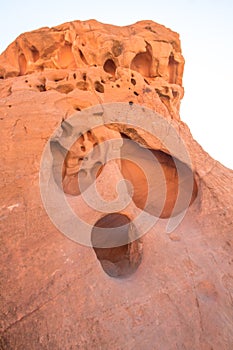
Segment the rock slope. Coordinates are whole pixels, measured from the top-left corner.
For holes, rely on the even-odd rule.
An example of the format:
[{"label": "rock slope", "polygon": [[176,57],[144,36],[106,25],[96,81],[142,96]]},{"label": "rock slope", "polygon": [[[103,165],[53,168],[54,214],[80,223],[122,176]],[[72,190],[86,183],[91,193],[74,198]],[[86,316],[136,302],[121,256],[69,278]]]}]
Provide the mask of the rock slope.
[{"label": "rock slope", "polygon": [[[176,349],[231,350],[233,344],[233,172],[211,158],[193,139],[188,127],[179,118],[179,106],[184,93],[182,79],[184,63],[178,34],[152,21],[142,21],[126,27],[119,27],[91,21],[66,23],[53,28],[44,28],[20,35],[0,56],[0,120],[2,133],[1,148],[1,255],[0,314],[1,328],[0,349]],[[80,135],[71,148],[66,148],[64,143],[54,149],[56,155],[61,146],[66,150],[61,179],[63,190],[79,213],[86,210],[80,198],[81,191],[77,186],[77,175],[80,170],[80,163],[89,151],[106,140],[118,139],[134,141],[132,153],[136,158],[146,159],[144,149],[150,149],[164,173],[166,186],[165,201],[159,214],[154,200],[151,211],[161,218],[143,237],[128,244],[113,248],[87,247],[70,240],[52,224],[43,206],[39,184],[40,165],[45,145],[56,128],[60,127],[64,134],[69,136],[69,117],[79,115],[89,107],[119,102],[148,108],[161,116],[170,125],[165,135],[170,136],[170,128],[175,130],[184,143],[191,160],[188,165],[180,154],[173,154],[157,139],[135,126],[128,127],[123,117],[118,117],[118,124],[106,125]],[[122,177],[130,181],[134,188],[132,213],[145,207],[145,200],[148,190],[143,171],[128,160],[114,163],[115,168],[109,168],[99,161],[93,163],[94,173],[103,196],[113,195],[112,185]],[[166,224],[170,217],[183,211],[182,203],[177,212],[173,212],[178,195],[179,180],[185,190],[180,192],[186,197],[186,174],[193,175],[193,189],[185,217],[173,232],[166,234]],[[88,220],[94,220],[94,231],[99,227],[118,227],[125,224],[128,231],[132,219],[127,211],[100,217],[99,212],[86,213]],[[182,165],[181,180],[178,176],[172,156]],[[162,182],[158,171],[155,176],[157,189]]]}]

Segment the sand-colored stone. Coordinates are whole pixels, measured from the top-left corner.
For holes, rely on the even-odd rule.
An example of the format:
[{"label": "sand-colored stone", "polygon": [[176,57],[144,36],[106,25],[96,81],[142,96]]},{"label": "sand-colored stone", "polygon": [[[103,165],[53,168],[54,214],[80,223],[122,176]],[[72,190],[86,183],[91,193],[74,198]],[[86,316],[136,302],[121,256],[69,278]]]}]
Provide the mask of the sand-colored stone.
[{"label": "sand-colored stone", "polygon": [[[144,21],[125,27],[105,25],[92,20],[83,22],[77,21],[50,28],[44,28],[19,36],[0,57],[0,120],[2,133],[1,146],[1,239],[0,308],[1,332],[0,349],[156,349],[231,350],[233,345],[233,172],[211,158],[193,139],[188,127],[180,120],[179,113],[180,102],[183,96],[182,76],[184,64],[178,34],[151,21]],[[85,158],[87,152],[103,141],[116,138],[132,139],[139,145],[152,150],[165,174],[167,187],[166,201],[159,222],[141,239],[127,248],[107,252],[77,244],[61,234],[48,217],[42,203],[39,185],[39,173],[41,157],[46,143],[56,128],[62,124],[64,128],[69,117],[89,107],[110,102],[124,102],[148,107],[165,118],[185,142],[192,164],[192,169],[184,165],[184,184],[187,171],[194,174],[194,188],[189,208],[183,221],[170,235],[165,232],[167,221],[172,212],[177,194],[177,174],[172,160],[165,147],[156,139],[137,128],[129,128],[125,125],[99,128],[81,136],[69,151],[65,160],[62,177],[63,190],[71,196],[71,205],[95,222],[99,218],[97,213],[88,213],[82,204],[77,186],[72,183],[80,168],[80,158]],[[113,185],[121,176],[131,181],[135,188],[132,211],[144,208],[147,189],[142,171],[130,162],[118,161],[106,166],[98,163],[93,176],[97,177],[97,185],[104,196],[114,196],[114,191],[107,191],[103,184]],[[132,265],[135,272],[124,278],[118,278],[125,268],[129,273]],[[178,156],[180,163],[185,160]],[[115,260],[109,258],[113,253]]]}]

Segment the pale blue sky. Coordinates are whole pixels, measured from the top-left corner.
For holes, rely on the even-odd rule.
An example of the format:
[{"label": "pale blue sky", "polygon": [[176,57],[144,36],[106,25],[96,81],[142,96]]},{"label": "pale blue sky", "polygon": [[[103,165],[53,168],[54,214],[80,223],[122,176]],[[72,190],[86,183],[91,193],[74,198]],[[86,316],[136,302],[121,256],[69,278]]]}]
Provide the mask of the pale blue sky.
[{"label": "pale blue sky", "polygon": [[152,0],[134,1],[120,0],[116,1],[106,0],[99,1],[89,0],[76,1],[72,0],[58,1],[49,0],[31,1],[8,0],[1,3],[0,40],[0,53],[21,33],[45,26],[54,26],[72,20],[84,20],[93,18],[102,22],[120,25],[127,25],[143,19],[149,19],[164,25],[179,33],[181,38],[183,53],[186,61],[184,78],[185,96],[182,103],[181,112],[181,117],[189,126],[194,137],[210,155],[228,167],[233,168],[233,138],[232,134],[233,116],[232,108],[233,94],[232,88],[233,78],[233,0],[227,0]]}]

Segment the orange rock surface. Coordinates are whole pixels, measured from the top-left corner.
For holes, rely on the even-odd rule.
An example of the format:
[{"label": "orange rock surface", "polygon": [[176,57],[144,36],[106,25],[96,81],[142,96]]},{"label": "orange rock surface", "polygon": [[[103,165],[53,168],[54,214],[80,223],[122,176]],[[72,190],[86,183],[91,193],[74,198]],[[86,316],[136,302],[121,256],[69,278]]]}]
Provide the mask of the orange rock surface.
[{"label": "orange rock surface", "polygon": [[[1,257],[0,314],[1,328],[0,349],[175,349],[232,350],[233,342],[233,172],[211,158],[192,137],[187,125],[180,120],[179,109],[183,93],[182,79],[184,63],[178,34],[152,21],[142,21],[126,27],[118,27],[91,20],[67,23],[53,28],[44,28],[20,35],[0,56],[0,120],[2,133],[1,152]],[[130,231],[132,217],[137,210],[144,210],[161,218],[146,234],[130,243],[111,248],[87,247],[70,240],[57,229],[49,219],[42,202],[39,183],[40,164],[45,145],[59,126],[65,136],[50,149],[54,160],[54,179],[59,182],[71,205],[94,225],[93,237],[98,228],[124,227]],[[65,141],[73,130],[68,120],[72,116],[78,116],[89,107],[119,102],[148,108],[163,117],[169,126],[165,137],[171,137],[170,128],[175,130],[184,143],[191,160],[191,165],[186,163],[181,154],[173,154],[156,138],[137,127],[129,127],[120,115],[116,124],[102,126],[79,135],[72,147],[66,147]],[[103,216],[97,211],[88,211],[80,197],[81,190],[77,185],[77,178],[90,149],[97,153],[102,142],[115,139],[122,141],[127,153],[136,159],[142,159],[154,177],[155,196],[146,208],[146,199],[150,192],[143,169],[130,160],[116,160],[107,165],[99,155],[89,168],[84,168],[84,175],[90,175],[103,196],[115,198],[114,186],[121,177],[130,181],[133,187],[132,205],[124,211]],[[187,195],[187,177],[193,176],[193,188],[185,217],[170,235],[165,231],[169,218],[182,213]],[[64,149],[66,153],[60,181],[56,176],[56,163]],[[166,188],[163,202],[156,190],[163,186],[159,167],[164,175]],[[154,169],[144,149],[149,149],[158,164]],[[181,195],[180,205],[174,210],[179,190]],[[130,148],[127,148],[127,140],[132,140]],[[177,163],[182,171],[178,174]]]}]

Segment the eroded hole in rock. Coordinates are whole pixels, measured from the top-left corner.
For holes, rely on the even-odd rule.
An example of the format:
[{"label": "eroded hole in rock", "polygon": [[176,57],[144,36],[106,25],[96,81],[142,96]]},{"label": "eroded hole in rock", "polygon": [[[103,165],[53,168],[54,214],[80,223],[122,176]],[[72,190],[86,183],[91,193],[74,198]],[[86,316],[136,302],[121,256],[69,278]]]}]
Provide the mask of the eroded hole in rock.
[{"label": "eroded hole in rock", "polygon": [[56,87],[56,91],[60,92],[61,93],[67,94],[72,91],[74,90],[74,86],[72,84],[66,83],[68,84],[63,84],[59,85]]},{"label": "eroded hole in rock", "polygon": [[121,56],[121,54],[123,50],[123,44],[120,42],[116,40],[113,41],[112,52],[115,57],[118,57],[120,54]]},{"label": "eroded hole in rock", "polygon": [[[68,194],[75,196],[77,196],[92,184],[102,171],[104,166],[104,157],[105,155],[100,152],[100,148],[96,137],[92,130],[90,130],[85,133],[81,135],[74,143],[68,151],[63,163],[62,184],[63,191]],[[69,125],[63,131],[64,135],[70,133]],[[64,126],[66,125],[63,121]],[[87,179],[85,180],[85,176]]]},{"label": "eroded hole in rock", "polygon": [[131,182],[134,192],[132,198],[137,207],[155,216],[162,218],[167,218],[177,215],[191,205],[197,196],[198,188],[192,170],[185,164],[177,159],[172,157],[164,152],[157,150],[152,150],[141,147],[138,143],[128,140],[124,138],[121,160],[122,167],[121,171],[125,179]]},{"label": "eroded hole in rock", "polygon": [[133,59],[130,66],[131,69],[138,72],[145,77],[149,77],[151,76],[152,62],[152,55],[151,50],[152,52],[151,45],[147,44],[146,48],[146,52],[141,52],[137,54],[136,55]]},{"label": "eroded hole in rock", "polygon": [[105,71],[106,72],[112,75],[113,76],[115,76],[115,73],[117,68],[115,62],[111,59],[107,59],[105,63],[104,64],[103,68]]},{"label": "eroded hole in rock", "polygon": [[[197,196],[198,188],[192,169],[188,165],[166,153],[160,150],[155,150],[147,149],[144,140],[136,130],[132,128],[126,128],[123,133],[119,133],[123,139],[119,155],[121,164],[120,169],[122,176],[132,184],[129,187],[129,194],[132,194],[132,200],[137,207],[157,217],[166,218],[177,215],[188,208],[194,201]],[[101,149],[102,137],[107,131],[100,127],[86,132],[77,139],[68,151],[65,159],[61,157],[65,152],[58,147],[57,152],[54,147],[52,151],[54,159],[55,169],[57,160],[62,159],[61,168],[63,163],[61,187],[65,193],[75,196],[80,195],[82,191],[88,188],[102,172],[106,165],[107,154],[107,150]],[[66,138],[72,134],[72,128],[66,121],[62,121],[62,126],[63,132],[62,136]],[[83,169],[86,173],[86,181],[83,180]],[[137,142],[132,140],[133,137]]]},{"label": "eroded hole in rock", "polygon": [[169,83],[175,84],[176,82],[178,66],[178,62],[175,61],[174,56],[172,53],[169,58],[168,68],[169,74]]},{"label": "eroded hole in rock", "polygon": [[30,49],[32,53],[33,62],[35,62],[39,59],[40,55],[38,50],[37,50],[35,46],[32,46]]},{"label": "eroded hole in rock", "polygon": [[93,248],[98,259],[105,273],[112,277],[116,277],[120,278],[127,277],[134,273],[137,269],[141,262],[142,256],[142,242],[140,239],[132,240],[136,238],[136,230],[135,228],[127,216],[117,213],[113,213],[105,216],[96,222],[96,223],[92,230],[91,239]]},{"label": "eroded hole in rock", "polygon": [[135,85],[136,85],[136,80],[132,78],[131,81],[132,84]]},{"label": "eroded hole in rock", "polygon": [[38,90],[38,91],[42,92],[46,91],[46,87],[45,84],[41,84],[36,86]]},{"label": "eroded hole in rock", "polygon": [[65,43],[64,46],[61,47],[58,52],[58,63],[61,68],[65,68],[69,67],[69,66],[74,64],[74,58],[72,50],[72,44],[68,43]]},{"label": "eroded hole in rock", "polygon": [[20,75],[24,75],[26,71],[27,66],[27,62],[24,54],[22,53],[21,53],[18,58],[19,69],[19,73]]},{"label": "eroded hole in rock", "polygon": [[179,95],[178,91],[172,90],[172,94],[174,98],[178,97]]},{"label": "eroded hole in rock", "polygon": [[87,66],[88,64],[88,63],[82,51],[80,49],[78,50],[79,52],[80,57],[84,64],[85,63]]},{"label": "eroded hole in rock", "polygon": [[95,89],[97,92],[104,93],[104,86],[98,81],[97,80],[94,84]]},{"label": "eroded hole in rock", "polygon": [[76,83],[76,87],[80,90],[87,91],[89,90],[89,83],[84,80],[85,81],[80,81]]},{"label": "eroded hole in rock", "polygon": [[62,77],[58,77],[60,78],[56,78],[55,77],[54,82],[58,82],[64,80],[64,78]]}]

